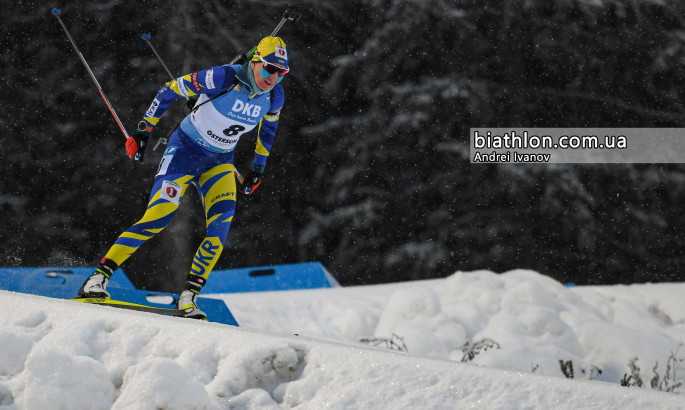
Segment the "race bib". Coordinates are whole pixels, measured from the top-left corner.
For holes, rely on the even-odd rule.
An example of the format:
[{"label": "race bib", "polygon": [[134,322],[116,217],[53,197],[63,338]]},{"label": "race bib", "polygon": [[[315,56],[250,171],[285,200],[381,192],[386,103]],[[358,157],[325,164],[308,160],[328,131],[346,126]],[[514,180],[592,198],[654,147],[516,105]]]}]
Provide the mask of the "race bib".
[{"label": "race bib", "polygon": [[234,149],[242,135],[251,130],[257,125],[257,120],[253,123],[233,119],[219,114],[213,106],[203,107],[202,115],[191,114],[191,121],[194,126],[199,132],[203,139],[203,143],[221,152],[228,152]]}]

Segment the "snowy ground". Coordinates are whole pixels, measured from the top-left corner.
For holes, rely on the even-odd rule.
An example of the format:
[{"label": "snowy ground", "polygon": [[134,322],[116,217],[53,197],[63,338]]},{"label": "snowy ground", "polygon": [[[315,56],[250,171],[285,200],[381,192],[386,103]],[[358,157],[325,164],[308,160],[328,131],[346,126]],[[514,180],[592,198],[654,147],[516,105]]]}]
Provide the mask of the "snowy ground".
[{"label": "snowy ground", "polygon": [[[685,284],[672,284],[569,288],[534,272],[519,270],[500,275],[486,272],[457,273],[445,279],[384,285],[299,291],[214,295],[227,301],[241,328],[0,291],[4,314],[0,320],[0,409],[123,409],[324,408],[378,409],[470,408],[505,409],[518,408],[685,409],[685,396],[648,388],[655,373],[663,383],[669,355],[685,356],[685,316]],[[618,384],[635,356],[646,387],[623,387]],[[462,362],[464,344],[490,339],[500,345],[479,353],[471,362]],[[574,381],[564,377],[558,361],[573,361]],[[685,379],[685,365],[675,373],[675,381]],[[377,340],[377,347],[361,343],[360,339]],[[408,353],[386,348],[404,346]]]}]

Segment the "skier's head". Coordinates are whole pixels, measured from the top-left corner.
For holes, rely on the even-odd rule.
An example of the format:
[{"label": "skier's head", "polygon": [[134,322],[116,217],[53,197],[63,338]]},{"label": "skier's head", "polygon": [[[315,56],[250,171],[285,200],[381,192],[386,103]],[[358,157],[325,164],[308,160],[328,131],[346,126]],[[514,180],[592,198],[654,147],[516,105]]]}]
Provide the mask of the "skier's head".
[{"label": "skier's head", "polygon": [[269,36],[262,39],[258,45],[252,59],[252,63],[255,80],[260,89],[265,90],[270,88],[282,80],[283,76],[289,71],[288,59],[288,55],[285,42],[279,37],[273,37]]},{"label": "skier's head", "polygon": [[264,38],[260,41],[254,54],[252,60],[256,62],[264,60],[268,63],[276,65],[287,70],[288,68],[288,56],[285,42],[279,37],[273,37],[269,36]]}]

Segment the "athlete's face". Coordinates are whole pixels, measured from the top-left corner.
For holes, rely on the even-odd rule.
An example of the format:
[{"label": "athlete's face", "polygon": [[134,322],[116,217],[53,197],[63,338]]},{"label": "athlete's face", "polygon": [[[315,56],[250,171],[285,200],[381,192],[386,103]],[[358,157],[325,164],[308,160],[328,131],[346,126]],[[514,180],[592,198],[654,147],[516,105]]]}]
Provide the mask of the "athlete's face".
[{"label": "athlete's face", "polygon": [[266,78],[262,76],[262,73],[267,73],[266,70],[262,70],[263,66],[263,62],[252,62],[252,69],[255,82],[259,88],[263,91],[265,91],[271,88],[277,83],[278,79],[278,73],[274,73],[270,74]]}]

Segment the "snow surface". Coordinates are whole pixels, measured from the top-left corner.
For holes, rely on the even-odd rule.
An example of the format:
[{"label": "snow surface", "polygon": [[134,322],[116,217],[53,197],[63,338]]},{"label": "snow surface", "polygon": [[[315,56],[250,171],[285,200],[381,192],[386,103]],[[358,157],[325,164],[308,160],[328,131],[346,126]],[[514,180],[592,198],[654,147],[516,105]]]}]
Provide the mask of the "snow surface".
[{"label": "snow surface", "polygon": [[[647,387],[657,361],[657,373],[663,374],[670,353],[685,354],[685,348],[678,350],[685,337],[685,284],[653,284],[600,287],[567,287],[532,271],[517,270],[498,275],[487,271],[457,273],[444,279],[381,285],[295,291],[213,295],[226,301],[241,327],[142,313],[4,291],[0,291],[4,314],[0,319],[0,409],[274,409],[285,408],[416,409],[469,408],[504,409],[520,408],[685,409],[685,398],[679,394],[618,385],[632,358],[637,356]],[[487,337],[500,345],[478,354],[472,362],[462,362],[464,342],[474,343]],[[575,380],[563,377],[558,360],[573,360]],[[679,369],[675,379],[685,379],[685,369]],[[389,349],[397,345],[405,347],[408,352]]]}]

